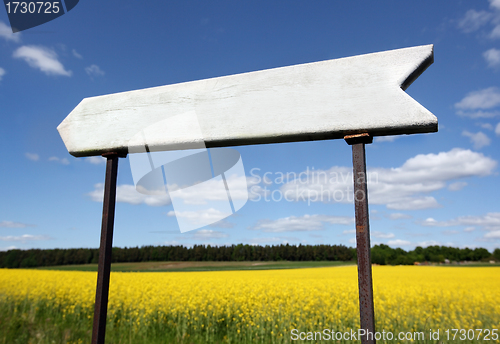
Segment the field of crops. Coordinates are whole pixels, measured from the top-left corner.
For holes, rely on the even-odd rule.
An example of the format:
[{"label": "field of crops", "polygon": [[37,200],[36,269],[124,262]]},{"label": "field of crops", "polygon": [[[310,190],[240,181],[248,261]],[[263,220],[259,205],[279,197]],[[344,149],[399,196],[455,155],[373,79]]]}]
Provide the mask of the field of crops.
[{"label": "field of crops", "polygon": [[[303,342],[297,337],[308,338],[320,330],[323,334],[323,341],[303,341],[310,342],[354,343],[350,339],[326,340],[324,329],[337,332],[356,331],[359,327],[357,271],[355,266],[284,270],[147,273],[112,273],[111,282],[106,343],[288,343]],[[425,340],[418,340],[413,343],[439,343],[429,339],[430,328],[434,332],[440,329],[439,342],[447,342],[445,331],[453,329],[478,329],[500,330],[500,268],[461,268],[398,266],[373,266],[373,272],[377,331],[393,332],[396,337],[399,332],[425,332]],[[0,274],[0,343],[90,343],[96,276],[96,272],[25,270],[1,269]],[[476,330],[474,340],[460,340],[460,331],[451,343],[482,342]],[[499,340],[489,340],[484,343],[499,343]],[[388,343],[407,342],[394,339]]]}]

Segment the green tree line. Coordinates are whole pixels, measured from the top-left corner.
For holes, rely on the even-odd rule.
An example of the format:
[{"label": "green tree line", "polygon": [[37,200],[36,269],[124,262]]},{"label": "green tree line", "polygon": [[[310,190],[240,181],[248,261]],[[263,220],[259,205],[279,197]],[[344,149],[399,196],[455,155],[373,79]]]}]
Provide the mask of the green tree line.
[{"label": "green tree line", "polygon": [[383,244],[374,246],[371,250],[371,259],[372,263],[382,265],[411,265],[417,262],[427,262],[442,263],[446,260],[459,262],[464,261],[486,261],[493,260],[500,261],[500,249],[495,249],[492,255],[486,248],[477,248],[473,249],[467,248],[459,248],[443,246],[429,246],[425,248],[417,246],[414,250],[408,252],[400,248],[394,249],[386,245]]},{"label": "green tree line", "polygon": [[[112,251],[112,262],[116,263],[131,262],[165,261],[279,261],[283,260],[292,261],[349,261],[356,260],[356,249],[340,245],[280,245],[266,246],[242,244],[227,246],[195,245],[191,247],[179,246],[149,246],[124,248],[114,247]],[[383,265],[409,265],[418,262],[442,262],[446,259],[453,261],[485,261],[493,259],[500,261],[500,249],[495,249],[493,254],[483,248],[457,248],[442,246],[417,247],[411,251],[406,251],[400,248],[394,249],[386,245],[375,245],[371,250],[372,263]],[[0,268],[30,268],[34,267],[98,263],[99,249],[79,248],[77,249],[39,249],[21,250],[17,249],[0,252]]]},{"label": "green tree line", "polygon": [[[112,263],[160,261],[279,261],[283,260],[294,261],[349,261],[355,259],[355,249],[340,245],[288,245],[265,246],[242,244],[226,246],[195,245],[191,247],[181,246],[149,246],[124,248],[112,247]],[[0,252],[0,268],[18,268],[97,263],[99,256],[99,249],[77,248],[79,249],[39,249],[21,250],[17,249]]]}]

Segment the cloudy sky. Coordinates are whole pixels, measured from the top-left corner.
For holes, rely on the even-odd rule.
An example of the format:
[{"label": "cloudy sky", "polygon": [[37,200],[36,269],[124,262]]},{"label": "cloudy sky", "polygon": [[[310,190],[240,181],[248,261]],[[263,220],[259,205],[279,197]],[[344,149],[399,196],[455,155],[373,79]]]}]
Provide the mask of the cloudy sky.
[{"label": "cloudy sky", "polygon": [[[443,245],[493,248],[500,247],[499,171],[500,141],[500,0],[413,2],[392,1],[362,2],[332,1],[220,1],[144,2],[111,0],[104,3],[83,0],[70,12],[48,23],[12,35],[6,11],[0,10],[0,151],[0,249],[97,247],[99,243],[105,165],[101,157],[75,158],[69,155],[56,129],[59,124],[84,98],[94,96],[304,63],[434,43],[435,62],[406,91],[439,119],[439,133],[380,138],[367,147],[372,244],[382,243],[409,250],[416,246]],[[156,197],[136,192],[128,158],[120,159],[114,245],[123,247],[168,244],[317,244],[321,243],[355,245],[351,178],[352,165],[350,148],[343,140],[237,147],[244,166],[250,199],[241,210],[221,221],[181,234],[176,215],[186,221],[199,221],[201,216],[216,216],[216,210],[201,215],[193,211],[175,212],[168,196]]]}]

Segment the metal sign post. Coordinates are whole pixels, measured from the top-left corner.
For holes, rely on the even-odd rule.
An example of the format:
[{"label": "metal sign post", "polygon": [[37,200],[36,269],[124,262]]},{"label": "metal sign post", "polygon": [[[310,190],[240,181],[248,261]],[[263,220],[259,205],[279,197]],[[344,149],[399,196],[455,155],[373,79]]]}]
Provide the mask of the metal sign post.
[{"label": "metal sign post", "polygon": [[107,158],[106,168],[102,222],[101,233],[101,238],[99,251],[98,274],[96,292],[92,337],[92,344],[105,344],[105,336],[108,300],[110,275],[112,247],[114,221],[118,163],[119,157],[125,157],[114,152],[101,155]]},{"label": "metal sign post", "polygon": [[[374,308],[372,279],[369,220],[367,181],[366,167],[365,144],[372,143],[373,137],[366,133],[358,135],[345,136],[345,141],[352,146],[353,164],[354,196],[355,212],[356,234],[359,296],[360,318],[361,329],[365,330],[365,335],[361,338],[362,344],[375,344],[375,331]],[[367,333],[371,333],[370,338]]]}]

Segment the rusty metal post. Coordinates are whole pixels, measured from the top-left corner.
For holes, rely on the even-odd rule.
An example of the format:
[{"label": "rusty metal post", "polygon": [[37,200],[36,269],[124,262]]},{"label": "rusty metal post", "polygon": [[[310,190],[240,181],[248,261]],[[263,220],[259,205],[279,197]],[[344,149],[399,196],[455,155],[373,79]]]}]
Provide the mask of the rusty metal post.
[{"label": "rusty metal post", "polygon": [[119,157],[124,157],[115,152],[103,154],[103,157],[107,157],[104,196],[100,246],[99,251],[98,274],[96,290],[92,337],[92,344],[105,344],[105,336],[110,275],[112,248],[116,193],[118,162]]},{"label": "rusty metal post", "polygon": [[353,162],[354,195],[355,211],[358,274],[360,317],[360,323],[361,329],[365,330],[365,335],[361,339],[362,344],[375,344],[375,327],[372,276],[370,245],[367,181],[366,168],[365,145],[372,142],[373,137],[366,133],[364,134],[345,136],[344,138],[347,143],[352,146]]}]

